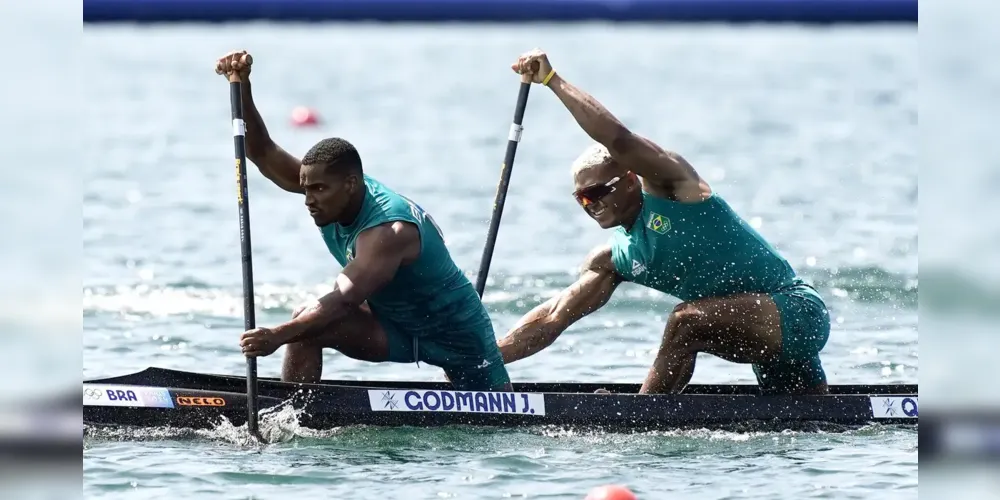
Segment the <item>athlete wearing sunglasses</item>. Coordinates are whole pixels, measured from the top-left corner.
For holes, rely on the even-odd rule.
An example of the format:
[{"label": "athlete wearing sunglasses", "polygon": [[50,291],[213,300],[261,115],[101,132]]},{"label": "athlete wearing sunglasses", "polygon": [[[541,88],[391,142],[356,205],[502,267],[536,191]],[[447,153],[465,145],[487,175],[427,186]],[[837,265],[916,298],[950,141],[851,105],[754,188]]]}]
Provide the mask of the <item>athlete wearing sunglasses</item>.
[{"label": "athlete wearing sunglasses", "polygon": [[751,364],[763,393],[818,394],[829,392],[819,355],[830,334],[830,318],[820,294],[799,278],[786,260],[755,230],[740,218],[684,158],[631,131],[590,95],[569,83],[553,70],[545,53],[535,50],[521,56],[511,67],[518,74],[529,74],[534,82],[548,86],[568,109],[581,128],[598,143],[583,152],[573,165],[576,202],[603,228],[615,228],[609,242],[592,250],[576,283],[526,314],[498,344],[506,364],[539,353],[575,322],[604,305],[621,282],[628,281],[655,289],[681,299],[669,316],[655,360],[641,389],[642,393],[680,393],[692,377],[697,353],[706,352],[736,363]]},{"label": "athlete wearing sunglasses", "polygon": [[605,228],[612,227],[619,224],[612,218],[606,218],[604,223],[601,218],[605,213],[608,206],[605,202],[607,197],[611,194],[617,191],[616,186],[622,178],[621,176],[616,176],[609,181],[590,184],[576,190],[573,194],[579,204],[594,218]]}]

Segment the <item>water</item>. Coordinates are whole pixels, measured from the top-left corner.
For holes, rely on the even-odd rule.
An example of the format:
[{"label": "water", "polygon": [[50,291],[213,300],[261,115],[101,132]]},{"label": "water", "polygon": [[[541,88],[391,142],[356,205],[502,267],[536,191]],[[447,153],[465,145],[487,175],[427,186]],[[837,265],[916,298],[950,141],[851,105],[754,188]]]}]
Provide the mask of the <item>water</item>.
[{"label": "water", "polygon": [[[472,275],[479,261],[517,89],[509,64],[521,51],[543,46],[562,75],[589,91],[635,130],[685,155],[730,204],[761,231],[826,298],[836,323],[823,357],[831,383],[917,383],[917,156],[917,77],[916,32],[914,28],[614,27],[602,25],[499,27],[259,26],[87,28],[84,33],[84,105],[91,125],[84,130],[84,378],[113,375],[153,366],[221,373],[242,373],[244,363],[235,341],[243,327],[239,246],[227,85],[211,68],[216,57],[234,48],[247,48],[254,56],[253,90],[273,138],[299,156],[322,136],[342,135],[356,144],[370,173],[422,204],[442,226],[456,261]],[[686,432],[630,435],[582,435],[558,429],[486,430],[339,429],[321,434],[296,427],[294,416],[266,424],[277,442],[260,448],[245,444],[245,433],[229,427],[203,433],[161,429],[143,434],[92,433],[84,443],[84,494],[89,498],[225,498],[334,497],[581,498],[592,485],[625,482],[644,498],[914,498],[917,485],[916,432],[876,426],[844,434]],[[532,92],[486,298],[498,334],[503,335],[522,314],[569,283],[588,250],[608,237],[578,209],[570,196],[569,163],[589,141],[555,97],[538,86]],[[509,367],[514,380],[639,382],[645,375],[674,300],[626,284],[603,310],[579,322],[547,351]],[[251,171],[250,203],[259,325],[273,325],[286,319],[298,304],[327,290],[337,270],[299,199]],[[325,358],[326,378],[444,380],[433,366],[363,364],[329,352]],[[754,382],[750,368],[703,356],[693,382]],[[300,103],[316,107],[325,123],[316,130],[298,130],[288,125],[289,110]],[[259,362],[262,376],[277,376],[282,352]]]}]

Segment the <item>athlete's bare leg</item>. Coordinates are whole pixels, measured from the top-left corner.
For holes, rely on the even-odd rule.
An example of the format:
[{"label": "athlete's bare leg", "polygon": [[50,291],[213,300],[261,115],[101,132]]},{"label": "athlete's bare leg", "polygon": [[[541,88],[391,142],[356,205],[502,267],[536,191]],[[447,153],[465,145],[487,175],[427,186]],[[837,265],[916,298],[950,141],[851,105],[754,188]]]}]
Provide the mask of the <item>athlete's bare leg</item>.
[{"label": "athlete's bare leg", "polygon": [[[286,350],[283,362],[281,380],[288,382],[312,383],[321,380],[323,364],[323,348],[332,348],[351,358],[366,361],[379,362],[387,360],[389,354],[388,337],[365,303],[340,321],[327,332],[309,340],[286,345]],[[293,319],[304,310],[304,306],[293,312]]]},{"label": "athlete's bare leg", "polygon": [[[765,364],[777,361],[781,355],[782,345],[781,316],[772,298],[766,294],[739,294],[726,297],[713,297],[683,303],[677,306],[670,315],[659,351],[640,392],[645,393],[680,393],[691,380],[697,353],[706,352],[736,363],[753,364]],[[804,388],[804,392],[825,393],[825,385],[821,387]]]}]

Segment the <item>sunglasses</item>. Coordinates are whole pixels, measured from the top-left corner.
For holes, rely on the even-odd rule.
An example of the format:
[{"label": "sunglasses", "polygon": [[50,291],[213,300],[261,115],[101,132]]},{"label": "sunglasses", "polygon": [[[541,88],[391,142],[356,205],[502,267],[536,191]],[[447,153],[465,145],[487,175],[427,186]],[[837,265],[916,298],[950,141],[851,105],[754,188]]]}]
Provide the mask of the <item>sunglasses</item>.
[{"label": "sunglasses", "polygon": [[606,183],[589,186],[578,190],[572,193],[580,205],[586,207],[591,204],[595,203],[616,190],[614,185],[622,179],[616,176]]}]

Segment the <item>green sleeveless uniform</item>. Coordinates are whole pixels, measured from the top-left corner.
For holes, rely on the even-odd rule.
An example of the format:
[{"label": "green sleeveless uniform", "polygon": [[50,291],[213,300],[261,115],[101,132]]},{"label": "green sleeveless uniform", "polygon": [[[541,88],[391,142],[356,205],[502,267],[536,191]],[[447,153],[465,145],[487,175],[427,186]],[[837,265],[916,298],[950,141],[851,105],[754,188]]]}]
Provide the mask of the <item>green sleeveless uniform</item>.
[{"label": "green sleeveless uniform", "polygon": [[797,277],[789,263],[755,230],[737,215],[719,195],[714,194],[700,203],[682,203],[654,196],[642,190],[643,201],[640,214],[630,230],[618,226],[610,239],[612,258],[617,273],[624,279],[672,295],[684,301],[743,293],[769,293],[774,300],[781,314],[782,328],[782,358],[776,363],[753,366],[760,388],[766,392],[785,392],[803,383],[810,387],[827,381],[818,356],[827,341],[830,331],[830,319],[826,306],[817,291]]},{"label": "green sleeveless uniform", "polygon": [[389,336],[390,344],[389,361],[405,363],[422,361],[443,368],[457,388],[468,390],[489,390],[510,382],[499,350],[490,318],[473,286],[451,257],[439,228],[430,216],[415,203],[390,189],[370,176],[364,175],[367,192],[360,212],[352,224],[345,226],[335,223],[319,228],[330,252],[343,267],[353,259],[356,239],[364,230],[390,222],[401,221],[413,224],[418,228],[421,240],[420,255],[413,263],[400,267],[393,279],[384,287],[370,296],[367,302],[374,315]]}]

